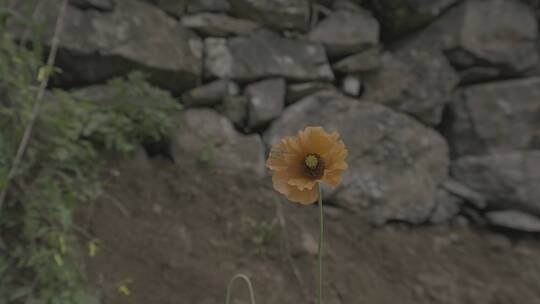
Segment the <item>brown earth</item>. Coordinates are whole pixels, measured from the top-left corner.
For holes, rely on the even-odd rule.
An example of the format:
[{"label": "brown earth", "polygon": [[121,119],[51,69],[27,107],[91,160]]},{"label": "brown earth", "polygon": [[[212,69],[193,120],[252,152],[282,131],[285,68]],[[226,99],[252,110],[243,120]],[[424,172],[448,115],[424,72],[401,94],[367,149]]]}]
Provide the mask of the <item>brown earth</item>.
[{"label": "brown earth", "polygon": [[[259,179],[250,174],[226,172],[211,168],[201,168],[192,160],[174,164],[164,159],[147,159],[140,155],[130,160],[111,162],[105,196],[80,214],[78,222],[101,242],[97,256],[87,259],[86,265],[92,282],[104,292],[105,304],[224,303],[226,286],[230,278],[237,273],[246,273],[253,281],[257,303],[313,303],[316,269],[316,250],[318,227],[317,208],[289,203],[273,191],[269,178]],[[532,237],[511,238],[502,234],[463,225],[407,227],[399,224],[378,228],[369,226],[364,215],[328,207],[327,211],[326,250],[324,269],[323,303],[408,304],[529,304],[540,303],[540,243]],[[239,283],[235,286],[233,303],[249,303],[245,286]],[[129,296],[122,294],[117,288],[125,283],[131,292]]]}]

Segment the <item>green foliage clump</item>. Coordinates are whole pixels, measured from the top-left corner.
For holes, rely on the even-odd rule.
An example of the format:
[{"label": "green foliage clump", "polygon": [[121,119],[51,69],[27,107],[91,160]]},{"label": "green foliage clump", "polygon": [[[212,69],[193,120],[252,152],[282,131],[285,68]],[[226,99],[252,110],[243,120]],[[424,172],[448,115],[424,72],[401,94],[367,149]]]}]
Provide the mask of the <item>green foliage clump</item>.
[{"label": "green foliage clump", "polygon": [[[59,90],[45,94],[40,115],[37,121],[23,160],[11,184],[6,201],[0,210],[0,303],[63,304],[98,304],[98,298],[90,292],[86,284],[84,273],[80,266],[84,252],[80,248],[73,216],[74,211],[79,204],[95,199],[101,192],[102,159],[100,155],[103,151],[130,152],[143,143],[161,140],[176,124],[174,118],[181,108],[168,93],[148,85],[141,74],[135,73],[124,79],[116,79],[104,86],[72,93]],[[38,74],[44,67],[41,58],[42,50],[38,44],[29,47],[21,47],[6,33],[0,33],[0,190],[6,186],[8,172],[25,129],[30,120],[32,108],[36,101],[38,86]]]},{"label": "green foliage clump", "polygon": [[82,91],[74,94],[75,99],[88,104],[85,115],[90,115],[81,132],[82,136],[88,138],[94,143],[108,150],[113,150],[121,152],[130,152],[142,143],[160,141],[162,136],[168,132],[178,122],[171,118],[171,113],[179,112],[181,105],[171,98],[169,93],[153,87],[144,81],[143,75],[139,73],[131,73],[126,81],[120,78],[111,80],[107,88],[97,87],[98,92],[105,97],[98,94],[92,94],[97,88],[93,88],[88,91]]}]

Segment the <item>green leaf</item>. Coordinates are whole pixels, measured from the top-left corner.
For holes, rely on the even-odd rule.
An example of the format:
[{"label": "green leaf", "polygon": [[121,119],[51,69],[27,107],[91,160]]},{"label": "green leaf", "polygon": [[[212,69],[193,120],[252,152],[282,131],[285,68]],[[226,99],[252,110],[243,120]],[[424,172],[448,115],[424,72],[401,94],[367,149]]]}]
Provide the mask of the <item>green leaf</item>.
[{"label": "green leaf", "polygon": [[10,301],[14,301],[24,297],[26,297],[32,293],[33,291],[34,290],[30,287],[26,286],[27,287],[23,287],[16,289],[10,294],[9,299]]},{"label": "green leaf", "polygon": [[85,292],[80,291],[76,293],[75,293],[73,297],[73,303],[84,304],[99,304],[99,302],[97,298]]}]

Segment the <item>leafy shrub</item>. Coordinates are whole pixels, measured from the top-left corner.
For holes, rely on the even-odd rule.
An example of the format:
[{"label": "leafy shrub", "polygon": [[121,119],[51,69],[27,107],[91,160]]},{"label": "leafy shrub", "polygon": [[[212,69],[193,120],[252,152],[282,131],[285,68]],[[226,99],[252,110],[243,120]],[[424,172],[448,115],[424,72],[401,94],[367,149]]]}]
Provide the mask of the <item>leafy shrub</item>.
[{"label": "leafy shrub", "polygon": [[[97,297],[88,291],[83,270],[79,267],[82,257],[72,215],[79,204],[95,199],[101,194],[102,151],[131,152],[142,143],[160,140],[176,127],[175,116],[181,108],[169,94],[146,83],[142,74],[134,73],[126,79],[115,79],[96,91],[108,93],[103,97],[96,97],[81,91],[74,93],[58,90],[46,94],[41,112],[23,160],[10,187],[6,201],[0,212],[0,303],[65,304],[71,303],[88,304],[98,303]],[[6,33],[0,33],[0,189],[5,187],[8,172],[25,128],[29,121],[37,92],[37,76],[43,65],[40,45],[34,44],[32,48],[21,47]]]}]

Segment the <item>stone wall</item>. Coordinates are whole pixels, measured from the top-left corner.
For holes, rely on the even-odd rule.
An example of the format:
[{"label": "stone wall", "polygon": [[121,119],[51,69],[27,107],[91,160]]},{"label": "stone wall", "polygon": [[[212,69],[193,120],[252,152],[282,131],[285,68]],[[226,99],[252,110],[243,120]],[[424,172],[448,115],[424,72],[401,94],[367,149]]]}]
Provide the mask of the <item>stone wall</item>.
[{"label": "stone wall", "polygon": [[[132,70],[142,70],[152,83],[173,93],[186,107],[183,129],[173,136],[171,154],[173,158],[194,157],[209,147],[219,150],[217,165],[229,170],[248,170],[264,176],[264,153],[280,136],[289,135],[308,125],[320,125],[340,132],[350,152],[350,167],[340,188],[326,192],[331,203],[356,212],[368,211],[372,222],[378,224],[396,220],[417,224],[447,222],[462,214],[480,221],[513,229],[540,232],[540,131],[540,92],[537,3],[533,1],[507,0],[436,0],[428,1],[386,0],[356,1],[334,0],[70,0],[56,64],[64,71],[53,81],[57,86],[76,89],[91,85],[95,88],[112,77],[125,75]],[[44,43],[50,43],[61,0],[39,1],[34,17],[44,22]],[[18,37],[24,37],[24,28],[13,25],[10,30]]]}]

